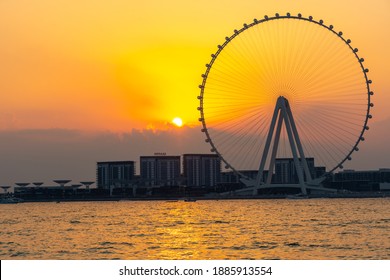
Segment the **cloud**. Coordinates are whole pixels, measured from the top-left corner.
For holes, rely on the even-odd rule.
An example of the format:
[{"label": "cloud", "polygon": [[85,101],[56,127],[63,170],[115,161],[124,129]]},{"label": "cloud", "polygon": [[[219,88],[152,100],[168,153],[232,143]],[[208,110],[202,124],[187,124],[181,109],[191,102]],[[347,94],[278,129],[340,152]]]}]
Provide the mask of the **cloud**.
[{"label": "cloud", "polygon": [[[102,132],[89,133],[78,130],[58,129],[48,129],[5,131],[0,131],[0,185],[13,185],[17,182],[25,182],[42,181],[46,184],[53,184],[52,179],[72,179],[74,183],[84,180],[96,180],[96,161],[133,160],[139,164],[139,156],[144,155],[152,155],[156,152],[164,152],[168,155],[181,155],[185,153],[210,153],[210,147],[204,140],[204,136],[200,131],[200,126],[194,127],[172,128],[164,130],[134,130],[124,133]],[[365,136],[366,140],[359,145],[360,150],[352,155],[353,160],[345,164],[345,168],[363,170],[367,169],[390,168],[390,151],[388,143],[390,143],[390,119],[370,123],[370,129]],[[139,166],[137,166],[137,174],[139,171]]]},{"label": "cloud", "polygon": [[42,181],[50,185],[54,179],[72,179],[74,183],[83,180],[96,180],[96,161],[133,160],[139,162],[140,155],[152,155],[156,152],[164,152],[168,155],[180,155],[184,153],[201,152],[208,152],[209,148],[203,140],[203,136],[199,128],[187,128],[160,131],[146,130],[133,130],[127,133],[116,133],[106,132],[86,133],[78,130],[56,129],[5,131],[0,131],[0,185],[12,185],[16,182],[25,182]]}]

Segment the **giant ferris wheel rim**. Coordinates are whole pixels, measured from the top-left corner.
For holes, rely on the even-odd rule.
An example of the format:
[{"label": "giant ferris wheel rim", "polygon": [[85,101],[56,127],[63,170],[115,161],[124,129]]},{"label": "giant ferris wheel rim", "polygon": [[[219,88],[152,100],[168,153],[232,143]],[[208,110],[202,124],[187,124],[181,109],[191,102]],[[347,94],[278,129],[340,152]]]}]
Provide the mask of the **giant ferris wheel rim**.
[{"label": "giant ferris wheel rim", "polygon": [[202,83],[199,85],[200,91],[198,98],[200,102],[200,106],[197,108],[200,112],[200,116],[199,120],[203,126],[201,130],[206,136],[205,141],[211,145],[211,150],[209,151],[216,153],[224,163],[226,169],[230,169],[236,173],[243,175],[219,152],[209,132],[204,114],[204,95],[208,76],[213,65],[222,51],[238,36],[243,32],[254,26],[267,22],[286,19],[304,21],[312,24],[316,24],[326,29],[331,32],[346,44],[354,55],[364,75],[367,93],[367,105],[366,114],[360,134],[347,155],[336,165],[325,173],[327,174],[331,173],[337,169],[343,169],[343,165],[347,160],[351,160],[352,153],[359,150],[358,146],[360,142],[365,140],[364,135],[365,131],[369,129],[367,121],[373,117],[370,113],[371,109],[374,105],[371,101],[371,96],[374,94],[371,90],[371,86],[372,81],[368,78],[368,74],[369,70],[363,65],[364,59],[358,55],[358,49],[353,47],[351,44],[351,40],[343,37],[343,32],[335,30],[333,25],[326,25],[322,19],[318,20],[315,19],[311,16],[305,17],[301,14],[293,15],[286,13],[286,15],[281,15],[277,13],[273,16],[269,16],[265,15],[263,19],[254,19],[250,24],[244,23],[242,28],[239,29],[235,29],[232,35],[225,37],[225,41],[217,47],[217,51],[211,55],[211,59],[209,63],[206,64],[206,71],[201,75],[202,79]]}]

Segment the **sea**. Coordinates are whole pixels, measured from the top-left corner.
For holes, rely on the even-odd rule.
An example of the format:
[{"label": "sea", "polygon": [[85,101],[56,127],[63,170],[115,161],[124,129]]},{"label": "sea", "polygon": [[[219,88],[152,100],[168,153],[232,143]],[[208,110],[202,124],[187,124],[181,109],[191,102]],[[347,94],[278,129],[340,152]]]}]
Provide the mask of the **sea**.
[{"label": "sea", "polygon": [[355,260],[390,260],[390,198],[327,199],[318,199],[201,200],[195,202],[175,201],[112,201],[90,202],[38,202],[0,205],[0,259],[49,260],[99,260],[103,259],[144,260],[249,260],[253,259],[312,260],[338,260],[342,259]]}]

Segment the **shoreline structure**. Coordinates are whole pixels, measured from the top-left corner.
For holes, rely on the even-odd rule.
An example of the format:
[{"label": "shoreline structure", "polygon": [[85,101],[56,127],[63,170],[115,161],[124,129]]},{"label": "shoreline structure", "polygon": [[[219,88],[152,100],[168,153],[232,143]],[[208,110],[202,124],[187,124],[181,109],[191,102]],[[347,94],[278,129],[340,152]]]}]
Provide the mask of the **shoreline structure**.
[{"label": "shoreline structure", "polygon": [[377,192],[373,193],[344,193],[322,194],[314,194],[302,197],[297,195],[285,195],[280,194],[274,195],[268,195],[250,196],[238,195],[222,196],[218,195],[175,197],[170,196],[168,197],[161,196],[153,197],[122,197],[118,196],[104,197],[69,197],[37,198],[23,198],[17,203],[36,202],[86,202],[109,201],[156,201],[177,202],[181,201],[188,202],[193,202],[203,200],[251,200],[274,199],[289,199],[293,200],[298,199],[298,200],[307,199],[326,199],[330,198],[334,199],[341,198],[341,199],[350,198],[354,199],[359,198],[390,198],[390,192]]}]

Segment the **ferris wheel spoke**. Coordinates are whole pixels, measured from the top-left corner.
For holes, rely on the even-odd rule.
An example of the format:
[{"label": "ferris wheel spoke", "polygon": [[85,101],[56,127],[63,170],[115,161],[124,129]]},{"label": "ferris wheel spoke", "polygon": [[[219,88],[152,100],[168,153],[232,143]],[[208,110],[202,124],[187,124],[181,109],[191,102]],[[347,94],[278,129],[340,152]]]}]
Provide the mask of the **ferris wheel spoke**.
[{"label": "ferris wheel spoke", "polygon": [[324,142],[323,139],[325,139],[329,138],[329,136],[324,134],[326,130],[320,129],[319,125],[322,125],[315,122],[314,122],[310,130],[306,130],[311,134],[311,137],[316,143],[324,152],[326,156],[334,161],[336,161],[335,153],[336,155],[337,153],[334,148],[335,144],[331,141]]},{"label": "ferris wheel spoke", "polygon": [[[303,52],[303,56],[296,62],[297,66],[297,70],[294,77],[298,80],[307,82],[311,76],[316,76],[316,73],[318,73],[318,69],[324,65],[320,59],[324,53],[329,52],[329,48],[326,48],[326,41],[324,37],[320,35],[320,32],[314,32],[311,30],[313,32],[307,32],[309,35],[314,33],[314,37],[311,36],[302,46]],[[316,26],[312,26],[312,28],[316,28]]]},{"label": "ferris wheel spoke", "polygon": [[236,122],[240,122],[240,118],[241,119],[249,114],[250,115],[253,113],[257,114],[259,118],[264,114],[262,110],[260,110],[257,108],[250,107],[245,110],[245,112],[242,108],[238,108],[233,110],[233,108],[226,108],[226,110],[219,110],[219,114],[215,116],[211,115],[209,115],[210,119],[211,122],[215,122],[220,124],[223,125],[228,122],[231,124],[232,121]]},{"label": "ferris wheel spoke", "polygon": [[347,120],[343,117],[337,116],[337,114],[332,114],[334,113],[324,110],[326,111],[321,110],[321,108],[318,108],[318,110],[316,110],[316,114],[319,114],[319,118],[320,118],[324,121],[326,121],[332,124],[335,122],[340,123],[341,123],[344,125],[348,125],[348,124],[356,128],[355,129],[355,130],[360,131],[362,119],[356,120],[353,122],[352,120],[354,119]]},{"label": "ferris wheel spoke", "polygon": [[[307,156],[312,158],[315,153],[314,151],[316,150],[314,147],[314,141],[309,137],[308,136],[305,130],[300,128],[299,122],[295,125],[297,125],[297,128],[300,132],[303,137],[302,138],[302,144]],[[320,153],[316,160],[320,162],[320,163],[325,162],[323,159],[323,157]]]},{"label": "ferris wheel spoke", "polygon": [[[321,111],[317,111],[316,113],[318,121],[322,124],[325,125],[329,126],[329,128],[333,128],[332,130],[336,129],[340,129],[345,133],[351,134],[353,138],[356,134],[356,130],[357,131],[361,130],[356,128],[358,127],[356,125],[354,129],[349,126],[348,127],[348,123],[345,122],[341,119],[336,119],[332,116],[328,115],[330,114],[322,113]],[[309,117],[305,119],[314,119]],[[349,129],[353,129],[353,132],[349,130]]]},{"label": "ferris wheel spoke", "polygon": [[[331,139],[339,139],[340,141],[339,145],[345,144],[348,150],[348,146],[354,138],[350,137],[350,139],[346,134],[343,139],[337,131],[338,132],[343,132],[343,133],[347,132],[350,136],[354,136],[355,134],[356,133],[352,133],[348,127],[336,125],[332,123],[327,122],[327,120],[322,118],[323,119],[318,119],[318,122],[313,123],[316,128],[320,129],[321,135],[323,135],[324,139],[329,138],[332,136]],[[344,139],[345,138],[349,138],[348,141],[344,140]]]},{"label": "ferris wheel spoke", "polygon": [[[234,131],[241,132],[248,128],[243,126],[239,124],[241,124],[243,120],[241,119],[242,120],[232,121],[230,122],[225,125],[215,126],[215,133],[214,131],[215,135],[219,129],[219,131],[223,131],[236,132]],[[257,118],[253,118],[246,118],[246,121],[249,121],[248,120],[253,122],[257,121],[261,121]]]},{"label": "ferris wheel spoke", "polygon": [[[342,154],[346,152],[350,147],[348,146],[351,144],[344,139],[348,137],[340,137],[340,133],[336,133],[333,128],[333,131],[330,126],[324,125],[324,123],[317,122],[315,128],[313,125],[312,127],[313,131],[321,137],[321,139],[327,139],[329,140],[325,143],[331,143],[327,145],[329,146],[327,147],[333,147],[336,151],[341,153]],[[336,154],[335,151],[334,154]]]},{"label": "ferris wheel spoke", "polygon": [[[325,79],[319,83],[315,85],[308,85],[307,91],[311,93],[313,98],[314,97],[316,96],[315,92],[321,92],[325,91],[329,93],[333,93],[335,91],[346,90],[350,90],[358,88],[362,89],[362,84],[358,84],[354,81],[350,83],[346,78],[344,82],[340,81],[336,81],[328,79],[328,80]],[[328,86],[331,82],[332,87]]]}]

